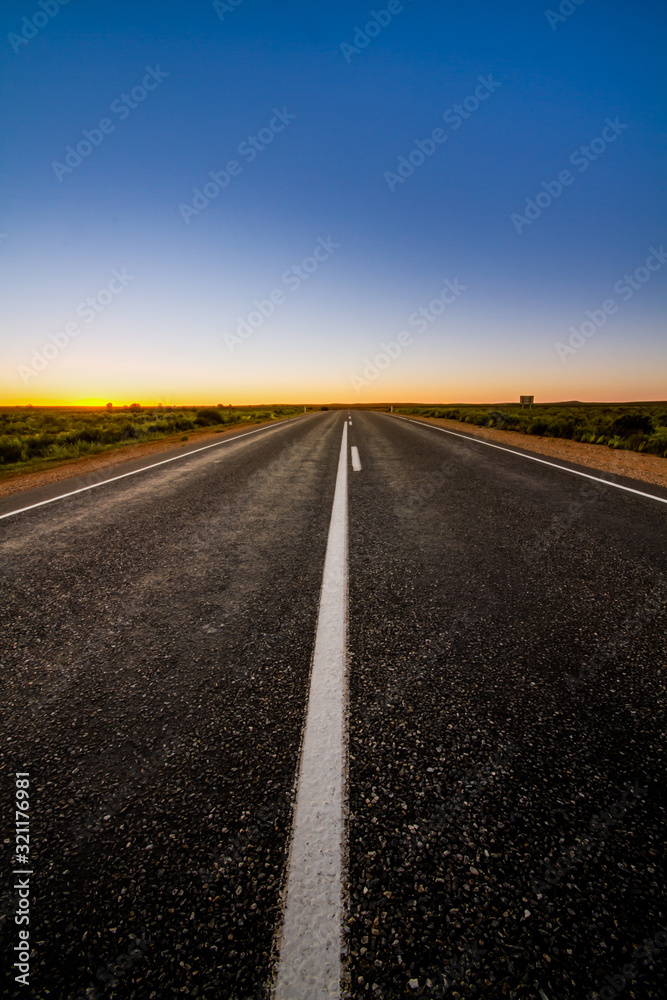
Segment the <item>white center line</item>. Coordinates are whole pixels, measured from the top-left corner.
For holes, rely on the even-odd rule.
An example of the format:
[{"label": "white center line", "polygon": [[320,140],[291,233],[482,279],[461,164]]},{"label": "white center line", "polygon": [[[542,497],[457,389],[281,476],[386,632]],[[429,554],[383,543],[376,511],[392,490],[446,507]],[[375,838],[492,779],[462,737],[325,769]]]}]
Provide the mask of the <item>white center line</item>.
[{"label": "white center line", "polygon": [[357,472],[361,471],[361,467],[362,469],[358,448],[355,446],[351,446],[351,452],[352,466],[354,471]]},{"label": "white center line", "polygon": [[278,969],[273,1000],[340,1000],[343,899],[342,868],[345,828],[343,811],[346,779],[346,716],[347,694],[346,663],[347,613],[347,428],[344,424],[324,568],[292,836]]}]

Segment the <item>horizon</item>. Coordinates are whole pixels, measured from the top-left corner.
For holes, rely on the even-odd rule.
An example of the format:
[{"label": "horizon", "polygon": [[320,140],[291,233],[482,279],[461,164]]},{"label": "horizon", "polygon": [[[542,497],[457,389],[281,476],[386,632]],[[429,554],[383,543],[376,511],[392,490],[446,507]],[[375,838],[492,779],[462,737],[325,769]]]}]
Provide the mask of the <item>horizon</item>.
[{"label": "horizon", "polygon": [[[0,410],[11,409],[98,409],[102,410],[139,409],[190,409],[203,408],[260,409],[305,407],[322,408],[359,408],[414,407],[521,406],[520,400],[490,400],[476,401],[444,400],[389,400],[373,402],[345,401],[326,400],[322,401],[303,400],[299,401],[283,401],[268,402],[247,402],[217,403],[207,402],[185,403],[142,403],[138,402],[126,403],[70,403],[54,404],[31,403],[7,405],[0,403]],[[534,400],[532,406],[616,406],[667,405],[667,400],[581,400],[571,399],[569,400]]]}]

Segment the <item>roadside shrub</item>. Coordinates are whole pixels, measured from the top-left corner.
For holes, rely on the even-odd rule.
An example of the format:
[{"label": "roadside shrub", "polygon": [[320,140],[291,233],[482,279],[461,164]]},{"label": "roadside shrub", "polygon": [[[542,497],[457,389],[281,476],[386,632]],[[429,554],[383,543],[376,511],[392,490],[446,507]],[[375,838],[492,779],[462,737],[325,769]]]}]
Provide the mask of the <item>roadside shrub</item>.
[{"label": "roadside shrub", "polygon": [[38,434],[30,436],[26,439],[25,444],[28,453],[28,457],[36,457],[44,455],[48,449],[56,440],[56,436],[52,434]]},{"label": "roadside shrub", "polygon": [[535,435],[542,436],[547,432],[549,425],[546,420],[536,419],[528,426],[528,433]]},{"label": "roadside shrub", "polygon": [[653,429],[652,418],[648,415],[643,415],[634,413],[624,414],[614,420],[611,426],[612,433],[627,437],[631,432],[642,432],[649,435]]},{"label": "roadside shrub", "polygon": [[0,437],[0,463],[5,464],[20,462],[23,458],[23,446],[19,439],[7,437]]},{"label": "roadside shrub", "polygon": [[200,426],[209,426],[224,423],[224,417],[219,410],[212,408],[204,408],[197,410],[194,422]]},{"label": "roadside shrub", "polygon": [[631,434],[625,438],[625,448],[632,450],[644,450],[646,444],[648,440],[647,434]]},{"label": "roadside shrub", "polygon": [[644,451],[649,453],[667,457],[667,426],[660,426],[648,439],[644,447]]}]

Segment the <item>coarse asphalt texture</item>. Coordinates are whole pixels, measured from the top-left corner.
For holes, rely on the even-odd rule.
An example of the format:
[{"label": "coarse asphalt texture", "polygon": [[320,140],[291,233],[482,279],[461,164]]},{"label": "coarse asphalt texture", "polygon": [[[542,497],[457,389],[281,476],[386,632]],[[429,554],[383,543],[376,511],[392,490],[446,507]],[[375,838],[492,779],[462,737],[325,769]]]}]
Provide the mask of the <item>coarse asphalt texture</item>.
[{"label": "coarse asphalt texture", "polygon": [[[354,411],[348,444],[359,449],[361,472],[348,471],[348,575],[349,758],[344,997],[581,1000],[615,989],[631,1000],[667,997],[665,694],[667,683],[667,505],[385,414]],[[5,872],[12,872],[13,773],[29,771],[31,784],[31,986],[8,985],[5,995],[64,1000],[177,996],[268,1000],[272,985],[323,566],[345,410],[301,417],[184,459],[0,521],[3,636],[1,686]],[[11,873],[3,882],[2,946],[8,971],[16,938]],[[663,497],[665,491],[628,480],[629,485]],[[16,509],[31,502],[27,494],[10,499]]]}]

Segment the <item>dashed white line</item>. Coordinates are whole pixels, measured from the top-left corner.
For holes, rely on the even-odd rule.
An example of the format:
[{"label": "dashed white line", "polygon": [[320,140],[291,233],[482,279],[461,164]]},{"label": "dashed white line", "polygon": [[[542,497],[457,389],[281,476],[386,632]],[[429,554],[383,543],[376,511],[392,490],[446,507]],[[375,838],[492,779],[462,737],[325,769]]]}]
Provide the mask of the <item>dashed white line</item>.
[{"label": "dashed white line", "polygon": [[347,682],[346,675],[347,595],[347,424],[344,425],[323,576],[306,721],[291,844],[284,915],[274,1000],[339,1000],[342,968],[341,959],[343,904],[342,863],[343,859]]},{"label": "dashed white line", "polygon": [[351,446],[351,452],[352,466],[354,471],[358,473],[362,469],[359,452],[357,446]]},{"label": "dashed white line", "polygon": [[667,504],[667,498],[654,495],[586,473],[543,459],[504,446],[498,445],[474,436],[463,434],[430,424],[426,424],[422,421],[417,421],[398,415],[394,415],[395,417],[417,425],[430,427],[435,430],[460,438],[466,441],[475,443],[489,447],[563,471],[604,484],[604,485],[618,489]]}]

